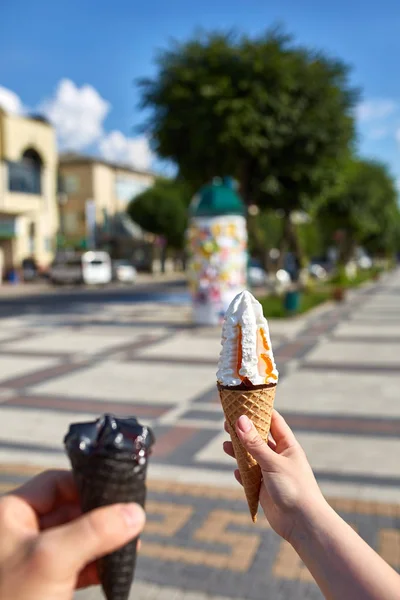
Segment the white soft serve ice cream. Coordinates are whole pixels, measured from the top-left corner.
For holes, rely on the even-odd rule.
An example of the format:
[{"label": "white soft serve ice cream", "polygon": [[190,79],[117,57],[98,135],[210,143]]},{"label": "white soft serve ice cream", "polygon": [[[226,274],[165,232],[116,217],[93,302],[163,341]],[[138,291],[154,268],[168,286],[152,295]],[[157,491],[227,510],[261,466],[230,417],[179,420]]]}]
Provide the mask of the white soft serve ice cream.
[{"label": "white soft serve ice cream", "polygon": [[268,323],[263,314],[262,307],[249,291],[243,291],[234,298],[226,313],[222,331],[222,348],[218,364],[217,379],[221,385],[231,387],[239,385],[244,381],[249,382],[254,385],[277,383],[278,375],[272,352]]}]

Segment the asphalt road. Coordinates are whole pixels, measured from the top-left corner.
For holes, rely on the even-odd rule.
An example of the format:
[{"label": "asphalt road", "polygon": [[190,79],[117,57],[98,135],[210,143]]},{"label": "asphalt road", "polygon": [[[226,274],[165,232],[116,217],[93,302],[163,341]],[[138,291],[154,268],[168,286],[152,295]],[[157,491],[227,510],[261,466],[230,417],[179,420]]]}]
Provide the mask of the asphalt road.
[{"label": "asphalt road", "polygon": [[112,284],[106,287],[83,287],[75,286],[57,287],[45,286],[38,291],[31,288],[28,293],[6,294],[0,297],[0,318],[29,313],[48,314],[57,314],[67,312],[73,312],[74,306],[85,304],[101,305],[107,303],[119,303],[158,302],[179,303],[189,299],[186,283],[183,278],[171,281],[145,281],[126,286],[127,285]]}]

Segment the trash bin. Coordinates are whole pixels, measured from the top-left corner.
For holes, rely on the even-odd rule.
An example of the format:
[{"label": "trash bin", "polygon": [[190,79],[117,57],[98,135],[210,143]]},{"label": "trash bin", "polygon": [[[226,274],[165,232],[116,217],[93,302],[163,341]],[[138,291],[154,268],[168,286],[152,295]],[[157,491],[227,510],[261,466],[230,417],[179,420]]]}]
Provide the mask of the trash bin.
[{"label": "trash bin", "polygon": [[300,306],[300,292],[297,290],[289,290],[286,294],[284,300],[284,306],[287,312],[292,313],[294,313],[298,311]]},{"label": "trash bin", "polygon": [[193,199],[189,209],[189,223],[187,235],[189,259],[188,264],[188,275],[192,301],[194,323],[204,325],[216,325],[220,323],[229,305],[235,296],[246,288],[247,280],[247,232],[244,203],[236,191],[232,178],[215,178],[210,184],[203,186]]}]

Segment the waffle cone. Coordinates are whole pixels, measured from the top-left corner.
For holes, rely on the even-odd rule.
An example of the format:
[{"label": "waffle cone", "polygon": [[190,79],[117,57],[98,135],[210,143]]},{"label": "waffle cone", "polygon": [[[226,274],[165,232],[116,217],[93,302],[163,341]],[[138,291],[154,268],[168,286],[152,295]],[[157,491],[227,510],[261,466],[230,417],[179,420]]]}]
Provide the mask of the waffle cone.
[{"label": "waffle cone", "polygon": [[[96,508],[116,503],[136,502],[144,508],[146,493],[146,487],[145,483],[147,464],[142,465],[133,463],[131,453],[119,453],[118,455],[108,456],[90,456],[75,454],[69,454],[80,497],[83,512],[87,512]],[[128,600],[135,569],[137,546],[136,538],[120,549],[105,556],[98,561],[98,571],[103,590],[107,600]]]},{"label": "waffle cone", "polygon": [[235,426],[237,419],[244,414],[252,421],[263,440],[267,442],[271,421],[276,385],[262,386],[245,389],[230,388],[218,385],[218,388],[221,402],[231,438],[246,497],[253,522],[256,522],[262,476],[260,467],[253,457],[243,447],[236,433]]}]

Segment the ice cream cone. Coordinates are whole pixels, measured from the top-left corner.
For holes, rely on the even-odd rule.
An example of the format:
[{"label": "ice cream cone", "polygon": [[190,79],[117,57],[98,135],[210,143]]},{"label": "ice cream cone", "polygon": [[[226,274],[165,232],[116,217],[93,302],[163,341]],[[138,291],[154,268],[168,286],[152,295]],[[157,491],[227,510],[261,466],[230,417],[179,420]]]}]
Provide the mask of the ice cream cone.
[{"label": "ice cream cone", "polygon": [[[120,420],[107,416],[95,423],[72,425],[66,439],[66,447],[71,463],[79,494],[81,506],[84,513],[99,507],[116,503],[135,502],[144,507],[146,495],[146,485],[147,457],[154,439],[149,429],[141,427],[134,419]],[[135,569],[137,545],[137,538],[118,550],[98,560],[99,577],[107,600],[128,600]]]},{"label": "ice cream cone", "polygon": [[255,460],[243,447],[236,433],[235,426],[237,419],[244,414],[253,422],[263,440],[267,443],[276,388],[275,384],[266,385],[247,387],[243,386],[233,387],[218,385],[219,395],[231,438],[246,497],[253,522],[256,522],[259,500],[259,496],[262,478],[261,469]]},{"label": "ice cream cone", "polygon": [[[85,456],[71,457],[71,462],[80,497],[83,512],[87,512],[96,508],[115,503],[135,502],[144,507],[146,494],[145,480],[147,465],[137,465],[133,467],[131,454],[125,453],[113,457]],[[127,600],[132,583],[136,561],[136,552],[137,540],[135,539],[124,547],[102,558],[98,562],[99,577],[107,600]]]}]

